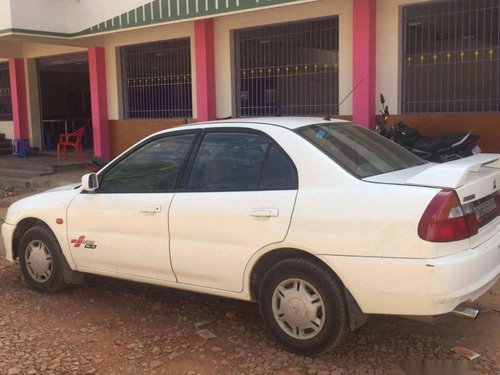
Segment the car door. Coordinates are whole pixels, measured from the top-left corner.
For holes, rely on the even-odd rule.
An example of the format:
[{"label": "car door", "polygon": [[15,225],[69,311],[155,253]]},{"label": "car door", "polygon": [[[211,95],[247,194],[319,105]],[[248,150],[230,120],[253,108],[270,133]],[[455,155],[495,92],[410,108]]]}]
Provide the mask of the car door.
[{"label": "car door", "polygon": [[169,215],[172,265],[179,283],[188,284],[236,292],[242,291],[245,267],[252,255],[264,246],[284,240],[289,227],[298,187],[296,167],[286,153],[266,134],[249,129],[236,128],[224,130],[215,128],[205,132],[190,162],[189,172],[184,182],[185,191],[177,193],[173,199]]},{"label": "car door", "polygon": [[197,132],[169,133],[147,140],[105,170],[99,176],[99,188],[93,193],[83,192],[73,199],[67,211],[67,221],[71,255],[78,269],[83,271],[105,273],[117,273],[142,278],[175,281],[170,261],[169,244],[168,211],[176,188],[197,136]]}]

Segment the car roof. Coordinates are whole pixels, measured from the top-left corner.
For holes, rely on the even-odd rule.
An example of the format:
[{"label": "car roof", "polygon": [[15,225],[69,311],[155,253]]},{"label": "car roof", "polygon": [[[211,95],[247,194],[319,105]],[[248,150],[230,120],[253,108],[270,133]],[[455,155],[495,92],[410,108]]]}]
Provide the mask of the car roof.
[{"label": "car roof", "polygon": [[197,123],[193,123],[168,129],[157,133],[160,134],[165,132],[182,130],[197,129],[210,128],[225,127],[237,125],[243,125],[247,124],[252,125],[266,125],[277,126],[293,130],[304,126],[316,124],[325,124],[349,122],[345,120],[337,119],[326,120],[322,118],[312,117],[261,117],[259,118],[239,118],[219,120]]}]

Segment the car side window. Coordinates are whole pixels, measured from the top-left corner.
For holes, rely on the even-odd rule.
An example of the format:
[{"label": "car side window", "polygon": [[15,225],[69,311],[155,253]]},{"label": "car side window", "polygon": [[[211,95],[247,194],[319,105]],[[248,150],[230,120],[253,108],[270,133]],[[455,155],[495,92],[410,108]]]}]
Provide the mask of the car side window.
[{"label": "car side window", "polygon": [[205,136],[196,157],[188,184],[188,190],[244,190],[255,189],[259,187],[260,172],[270,141],[260,135],[243,133],[210,133]]},{"label": "car side window", "polygon": [[142,146],[120,161],[102,176],[99,186],[99,192],[108,193],[147,193],[171,191],[174,190],[179,174],[187,160],[196,136],[196,134],[184,134],[178,135],[168,136],[164,138],[156,139]]},{"label": "car side window", "polygon": [[250,133],[208,133],[203,140],[195,159],[187,186],[188,190],[209,191],[235,191],[285,188],[290,189],[296,186],[295,169],[281,149],[277,148],[269,138],[262,135]]},{"label": "car side window", "polygon": [[271,145],[266,157],[262,170],[260,186],[262,189],[275,190],[279,190],[298,189],[298,181],[296,169],[294,165],[287,155],[276,144]]}]

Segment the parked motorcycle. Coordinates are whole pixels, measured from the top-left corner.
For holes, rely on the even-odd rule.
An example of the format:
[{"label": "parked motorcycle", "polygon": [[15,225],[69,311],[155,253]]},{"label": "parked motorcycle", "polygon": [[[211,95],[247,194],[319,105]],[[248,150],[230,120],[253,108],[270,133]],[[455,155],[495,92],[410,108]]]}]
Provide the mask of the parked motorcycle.
[{"label": "parked motorcycle", "polygon": [[451,133],[439,136],[431,137],[421,135],[418,131],[402,122],[399,122],[389,129],[387,129],[387,122],[389,115],[389,110],[384,97],[381,93],[380,98],[382,109],[382,121],[375,125],[374,131],[394,141],[425,160],[436,162],[444,162],[463,158],[474,154],[481,153],[481,149],[477,144],[479,137],[471,132],[461,132]]}]

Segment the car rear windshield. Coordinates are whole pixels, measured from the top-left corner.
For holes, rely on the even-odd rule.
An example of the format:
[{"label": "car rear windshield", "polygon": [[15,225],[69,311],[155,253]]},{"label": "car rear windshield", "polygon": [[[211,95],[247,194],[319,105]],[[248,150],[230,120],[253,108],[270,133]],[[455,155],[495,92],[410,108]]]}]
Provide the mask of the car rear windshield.
[{"label": "car rear windshield", "polygon": [[346,170],[358,178],[364,178],[417,166],[427,162],[393,142],[365,128],[353,123],[312,124],[298,129],[299,133],[325,153]]}]

